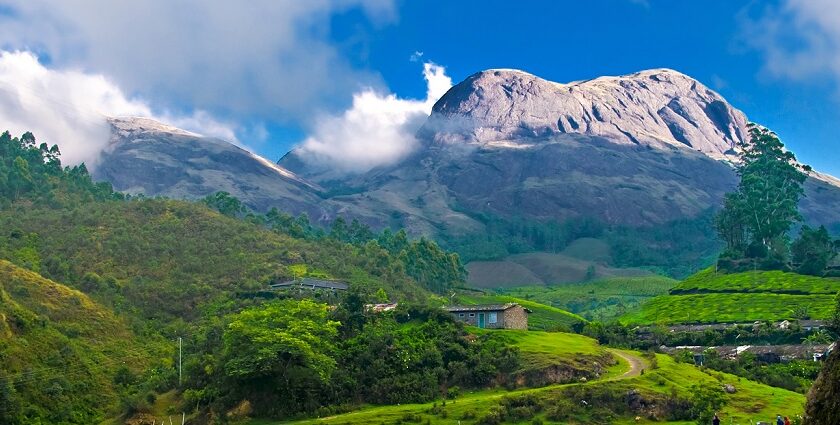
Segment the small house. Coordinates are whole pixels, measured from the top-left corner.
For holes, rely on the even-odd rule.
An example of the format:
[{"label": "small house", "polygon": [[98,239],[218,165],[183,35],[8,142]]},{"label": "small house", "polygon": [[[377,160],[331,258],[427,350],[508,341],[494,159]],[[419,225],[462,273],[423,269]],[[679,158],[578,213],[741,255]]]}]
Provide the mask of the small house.
[{"label": "small house", "polygon": [[531,311],[516,303],[505,303],[507,304],[453,306],[445,307],[445,310],[449,312],[455,319],[464,323],[481,328],[498,329],[528,329],[528,315]]}]

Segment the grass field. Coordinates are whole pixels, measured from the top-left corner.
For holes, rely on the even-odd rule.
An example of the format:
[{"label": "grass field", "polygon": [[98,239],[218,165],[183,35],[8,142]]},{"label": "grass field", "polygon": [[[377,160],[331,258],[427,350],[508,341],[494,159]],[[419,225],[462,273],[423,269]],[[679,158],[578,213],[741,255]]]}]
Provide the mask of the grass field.
[{"label": "grass field", "polygon": [[[650,398],[663,398],[673,394],[685,398],[691,398],[693,385],[700,382],[714,385],[733,384],[737,389],[737,393],[726,395],[727,405],[720,411],[725,423],[746,424],[761,420],[769,422],[778,414],[792,416],[803,413],[804,407],[804,395],[748,381],[735,376],[716,372],[707,373],[692,365],[677,363],[666,355],[657,355],[658,369],[649,368],[640,376],[625,378],[615,376],[585,383],[557,385],[542,388],[510,391],[496,389],[467,393],[445,405],[441,402],[395,406],[370,406],[350,413],[324,418],[295,422],[302,424],[392,424],[396,423],[473,424],[485,414],[512,400],[533,400],[538,407],[531,418],[508,418],[503,423],[520,424],[530,424],[535,418],[550,423],[545,416],[553,407],[566,405],[575,410],[565,423],[593,423],[590,412],[577,407],[581,396],[590,398],[593,403],[614,397],[618,409],[626,405],[625,396],[632,391],[636,391]],[[643,416],[636,422],[634,413],[625,411],[612,416],[609,422],[616,424],[654,423],[693,424],[694,422],[674,422],[652,421]],[[272,424],[275,422],[257,422],[261,424]],[[593,405],[593,411],[600,408]]]},{"label": "grass field", "polygon": [[731,274],[717,273],[710,268],[689,277],[677,285],[673,290],[682,292],[701,291],[715,292],[720,291],[731,291],[754,292],[816,294],[828,294],[833,295],[840,291],[840,278],[825,278],[778,271],[755,271]]},{"label": "grass field", "polygon": [[578,314],[590,320],[608,320],[636,310],[642,302],[659,295],[666,294],[678,281],[662,276],[652,275],[641,277],[620,277],[604,279],[584,283],[544,286],[528,286],[500,289],[499,293],[533,301],[552,306]]},{"label": "grass field", "polygon": [[840,288],[840,279],[815,277],[777,271],[758,271],[728,274],[717,273],[712,269],[707,269],[687,278],[673,289],[670,294],[656,297],[645,303],[639,311],[628,313],[620,319],[623,323],[634,324],[720,323],[749,322],[760,320],[777,321],[796,318],[804,313],[813,319],[826,319],[832,314],[835,304],[835,295]]},{"label": "grass field", "polygon": [[598,344],[597,340],[584,336],[572,333],[507,330],[502,331],[494,330],[483,330],[483,332],[491,332],[503,336],[508,344],[518,347],[523,359],[524,367],[530,369],[537,369],[546,367],[556,364],[568,364],[580,367],[587,366],[579,363],[606,354],[606,350]]},{"label": "grass field", "polygon": [[532,311],[528,319],[530,330],[568,330],[575,324],[586,321],[583,317],[558,308],[543,304],[534,301],[503,295],[478,295],[458,294],[456,302],[460,304],[472,305],[479,304],[490,304],[517,303]]},{"label": "grass field", "polygon": [[714,293],[712,294],[682,295],[668,295],[657,297],[644,304],[641,310],[622,317],[621,322],[629,324],[638,324],[719,323],[750,322],[761,320],[777,321],[794,318],[794,312],[800,308],[806,308],[812,318],[820,319],[829,317],[833,310],[833,297],[822,295],[797,295],[762,293]]}]

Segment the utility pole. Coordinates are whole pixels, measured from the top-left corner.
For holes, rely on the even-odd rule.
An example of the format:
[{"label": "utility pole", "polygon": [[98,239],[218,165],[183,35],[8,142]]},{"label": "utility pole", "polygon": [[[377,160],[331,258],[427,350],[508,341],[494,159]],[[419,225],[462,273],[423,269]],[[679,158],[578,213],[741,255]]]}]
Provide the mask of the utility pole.
[{"label": "utility pole", "polygon": [[179,380],[179,387],[181,386],[182,380],[182,337],[178,337],[179,349],[179,358],[178,362]]}]

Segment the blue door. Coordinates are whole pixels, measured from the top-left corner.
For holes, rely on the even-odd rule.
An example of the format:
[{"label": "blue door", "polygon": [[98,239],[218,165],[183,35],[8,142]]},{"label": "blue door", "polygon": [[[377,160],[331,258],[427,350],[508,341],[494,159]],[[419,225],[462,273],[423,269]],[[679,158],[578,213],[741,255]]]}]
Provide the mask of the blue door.
[{"label": "blue door", "polygon": [[483,313],[478,313],[478,327],[481,328],[485,328],[485,314]]}]

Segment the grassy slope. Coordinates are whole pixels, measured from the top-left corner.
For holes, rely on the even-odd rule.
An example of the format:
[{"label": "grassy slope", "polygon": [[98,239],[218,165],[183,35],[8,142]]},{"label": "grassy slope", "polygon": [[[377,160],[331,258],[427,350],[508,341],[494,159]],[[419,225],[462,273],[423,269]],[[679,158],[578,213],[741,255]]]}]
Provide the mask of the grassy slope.
[{"label": "grassy slope", "polygon": [[[65,397],[42,398],[24,388],[20,392],[39,409],[57,405],[73,414],[75,424],[115,412],[119,401],[110,387],[117,366],[108,362],[125,362],[141,377],[152,373],[147,366],[168,372],[172,370],[171,351],[150,362],[131,353],[139,343],[145,348],[162,339],[172,340],[179,335],[194,335],[190,328],[205,315],[222,315],[239,306],[254,303],[248,296],[253,291],[266,289],[268,281],[290,275],[287,266],[302,263],[326,275],[375,290],[383,287],[389,296],[404,299],[427,299],[430,293],[400,273],[373,275],[370,260],[357,249],[329,241],[307,241],[290,238],[244,221],[228,218],[199,204],[178,201],[147,199],[130,201],[90,203],[64,209],[49,209],[16,204],[0,213],[0,256],[49,276],[61,285],[5,263],[2,270],[13,269],[24,275],[23,281],[0,277],[6,302],[0,303],[0,314],[13,318],[10,308],[40,324],[40,317],[49,317],[46,328],[35,328],[29,333],[13,332],[17,326],[4,319],[0,325],[0,353],[0,374],[30,376],[28,369],[48,371],[36,378],[67,378],[70,383],[58,382]],[[89,273],[102,277],[98,283],[90,285]],[[35,279],[39,285],[18,283]],[[81,369],[67,374],[67,366]],[[73,352],[66,356],[64,347]]]},{"label": "grassy slope", "polygon": [[577,315],[561,309],[547,305],[514,297],[501,295],[462,295],[458,294],[457,303],[470,305],[481,304],[510,303],[509,302],[517,303],[533,311],[529,316],[529,329],[534,330],[552,330],[569,328],[575,324],[586,320]]},{"label": "grassy slope", "polygon": [[840,291],[840,278],[826,278],[779,271],[757,271],[729,274],[717,273],[711,268],[700,272],[687,278],[674,288],[675,291],[731,291],[754,292],[785,293],[821,294],[833,295]]},{"label": "grassy slope", "polygon": [[577,313],[588,318],[608,319],[623,314],[628,310],[632,310],[636,308],[643,302],[655,296],[667,293],[669,289],[676,285],[678,281],[662,276],[651,275],[643,277],[617,277],[576,284],[544,286],[530,286],[510,288],[501,290],[503,294],[535,301]]},{"label": "grassy slope", "polygon": [[708,269],[688,278],[673,289],[672,294],[659,296],[646,303],[640,311],[629,314],[622,318],[623,322],[635,324],[660,323],[678,323],[749,322],[759,320],[775,320],[792,319],[797,309],[806,308],[813,319],[825,319],[833,312],[835,294],[840,288],[840,279],[814,277],[776,271],[765,271],[724,274]]},{"label": "grassy slope", "polygon": [[[504,397],[533,394],[547,406],[551,406],[561,399],[573,403],[578,400],[569,400],[567,391],[574,388],[596,390],[601,389],[616,394],[625,394],[633,389],[647,395],[667,396],[673,392],[682,397],[690,397],[692,384],[703,382],[719,384],[732,383],[739,391],[726,397],[728,405],[721,410],[724,420],[728,423],[730,418],[736,423],[759,420],[770,421],[776,414],[795,415],[803,411],[804,397],[799,394],[744,380],[732,375],[718,373],[708,374],[691,365],[677,363],[668,356],[657,355],[658,369],[650,370],[640,376],[626,379],[616,377],[576,384],[557,385],[536,389],[508,391],[497,389],[469,393],[446,405],[447,418],[431,412],[433,403],[392,406],[376,406],[345,414],[321,419],[301,421],[296,423],[361,424],[395,423],[407,414],[418,415],[423,423],[444,424],[461,423],[465,425],[474,424],[477,420],[459,420],[468,412],[476,412],[480,416],[498,404]],[[616,419],[613,423],[625,424],[638,423],[656,423],[643,418],[637,423],[632,415],[626,415]],[[518,422],[514,421],[505,423],[532,423],[528,420]],[[672,422],[688,424],[692,422]],[[276,423],[267,421],[258,423]]]},{"label": "grassy slope", "polygon": [[80,292],[46,279],[35,273],[17,267],[6,261],[0,260],[0,358],[2,362],[2,376],[12,381],[24,408],[40,410],[39,416],[49,418],[56,423],[72,418],[89,417],[103,417],[105,407],[115,403],[116,393],[110,378],[118,366],[126,365],[138,373],[151,363],[153,353],[159,356],[166,350],[158,339],[145,339],[142,346],[138,345],[139,340],[128,328],[127,324]]},{"label": "grassy slope", "polygon": [[604,348],[600,346],[596,340],[582,335],[557,332],[506,330],[502,331],[492,330],[485,330],[503,336],[508,344],[518,347],[523,358],[524,368],[537,369],[550,366],[554,364],[571,364],[577,366],[586,366],[578,364],[578,359],[584,358],[588,359],[604,355],[606,352]]}]

